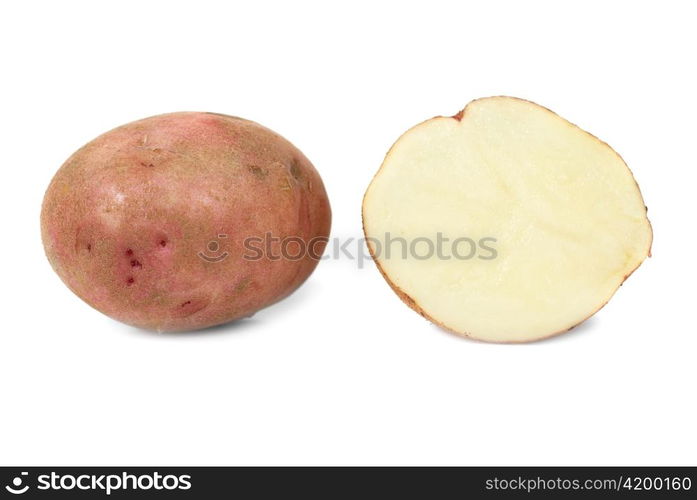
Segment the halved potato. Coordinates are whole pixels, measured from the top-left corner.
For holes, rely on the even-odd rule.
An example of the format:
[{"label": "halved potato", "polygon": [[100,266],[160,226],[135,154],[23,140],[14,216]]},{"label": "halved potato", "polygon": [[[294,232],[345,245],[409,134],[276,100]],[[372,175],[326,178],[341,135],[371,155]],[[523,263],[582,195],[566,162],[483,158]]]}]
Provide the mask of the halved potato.
[{"label": "halved potato", "polygon": [[608,145],[545,108],[531,102],[511,97],[493,97],[475,100],[456,116],[432,118],[405,132],[391,148],[364,196],[363,225],[371,254],[386,280],[406,303],[432,321],[456,333],[482,340],[496,342],[527,342],[569,330],[599,310],[651,251],[652,231],[639,188],[622,158]]}]

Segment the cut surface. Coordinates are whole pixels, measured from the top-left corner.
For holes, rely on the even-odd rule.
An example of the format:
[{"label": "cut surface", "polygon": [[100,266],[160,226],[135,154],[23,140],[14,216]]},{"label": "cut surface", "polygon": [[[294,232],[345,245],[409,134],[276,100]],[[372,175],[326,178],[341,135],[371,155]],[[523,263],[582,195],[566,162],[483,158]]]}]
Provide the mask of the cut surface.
[{"label": "cut surface", "polygon": [[409,130],[393,145],[367,191],[363,203],[363,222],[371,253],[387,281],[409,305],[448,330],[482,340],[500,342],[523,342],[543,338],[568,330],[599,310],[650,251],[652,234],[640,190],[622,158],[606,144],[543,107],[517,98],[493,97],[474,101],[455,117],[436,117]]}]

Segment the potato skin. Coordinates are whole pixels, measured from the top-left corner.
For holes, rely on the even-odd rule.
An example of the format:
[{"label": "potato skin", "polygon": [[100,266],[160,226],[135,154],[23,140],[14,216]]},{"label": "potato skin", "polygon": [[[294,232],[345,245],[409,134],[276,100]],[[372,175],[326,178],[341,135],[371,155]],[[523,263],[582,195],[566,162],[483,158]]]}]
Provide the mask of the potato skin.
[{"label": "potato skin", "polygon": [[[257,123],[234,117],[209,113],[182,112],[151,117],[121,126],[104,134],[82,147],[63,164],[49,185],[42,205],[41,224],[43,244],[51,265],[68,287],[92,307],[124,323],[159,331],[180,331],[204,328],[248,316],[290,294],[310,275],[318,261],[312,255],[321,255],[329,233],[331,216],[329,204],[321,178],[307,158],[287,140]],[[306,247],[315,246],[298,259],[268,258],[279,255],[283,238],[299,238]],[[260,238],[252,245],[267,252],[261,259],[258,251],[250,251],[249,238]],[[300,244],[290,244],[286,247],[294,256]],[[268,235],[278,239],[269,244],[259,242]]]}]

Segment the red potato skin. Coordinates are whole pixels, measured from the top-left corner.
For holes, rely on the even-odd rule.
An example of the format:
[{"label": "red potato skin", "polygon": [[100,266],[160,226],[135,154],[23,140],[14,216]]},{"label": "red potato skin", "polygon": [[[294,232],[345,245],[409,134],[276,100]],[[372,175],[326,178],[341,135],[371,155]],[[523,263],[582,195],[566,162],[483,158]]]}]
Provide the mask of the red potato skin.
[{"label": "red potato skin", "polygon": [[[125,125],[100,136],[73,154],[56,173],[45,194],[41,216],[42,239],[49,262],[66,285],[89,305],[115,319],[134,326],[159,331],[179,331],[199,329],[246,317],[292,293],[313,271],[329,236],[331,211],[322,180],[308,159],[293,145],[274,132],[254,122],[230,116],[207,113],[182,112],[151,117]],[[298,259],[279,258],[282,238],[300,238],[307,249],[313,241],[315,246]],[[264,256],[244,245],[247,238],[264,238],[268,233],[276,239]],[[286,247],[295,256],[300,245],[292,243]],[[266,244],[257,240],[254,247],[266,250]]]}]

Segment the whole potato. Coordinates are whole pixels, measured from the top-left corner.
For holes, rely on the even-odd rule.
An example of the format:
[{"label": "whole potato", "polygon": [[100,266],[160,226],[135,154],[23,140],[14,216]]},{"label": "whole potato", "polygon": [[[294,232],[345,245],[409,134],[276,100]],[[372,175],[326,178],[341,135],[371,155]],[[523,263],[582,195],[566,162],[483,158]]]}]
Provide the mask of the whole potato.
[{"label": "whole potato", "polygon": [[74,153],[57,172],[44,196],[41,218],[42,237],[47,257],[58,275],[73,292],[97,310],[125,323],[162,332],[198,329],[248,316],[290,294],[308,277],[315,267],[327,241],[331,217],[329,203],[321,178],[307,158],[287,140],[257,123],[235,117],[209,113],[183,112],[150,117],[117,128],[100,136]]}]

